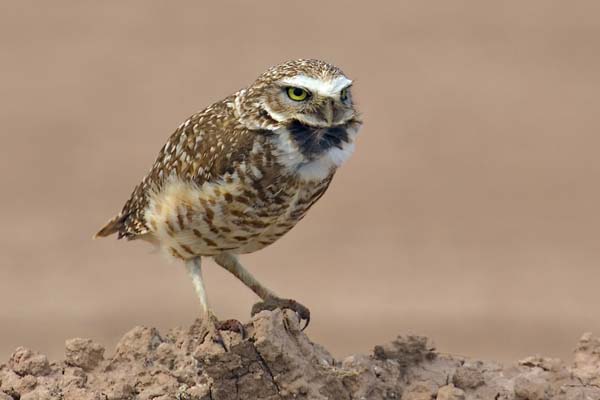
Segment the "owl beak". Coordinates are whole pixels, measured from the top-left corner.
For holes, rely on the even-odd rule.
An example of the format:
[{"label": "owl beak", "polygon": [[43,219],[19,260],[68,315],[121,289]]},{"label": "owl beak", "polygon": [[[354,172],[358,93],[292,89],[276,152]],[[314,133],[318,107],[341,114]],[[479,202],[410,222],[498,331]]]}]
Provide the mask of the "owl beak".
[{"label": "owl beak", "polygon": [[325,104],[323,110],[323,115],[326,121],[328,126],[330,126],[333,124],[334,112],[334,100],[332,99],[328,99]]}]

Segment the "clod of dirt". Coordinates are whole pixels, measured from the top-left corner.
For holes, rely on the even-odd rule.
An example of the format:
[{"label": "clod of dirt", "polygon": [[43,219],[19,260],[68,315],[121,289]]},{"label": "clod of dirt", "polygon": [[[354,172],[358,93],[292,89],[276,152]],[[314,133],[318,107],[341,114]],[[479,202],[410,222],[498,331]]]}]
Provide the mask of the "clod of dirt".
[{"label": "clod of dirt", "polygon": [[514,389],[517,399],[528,400],[544,400],[548,398],[550,390],[550,384],[547,379],[549,374],[540,368],[535,368],[520,375],[515,378]]},{"label": "clod of dirt", "polygon": [[45,355],[35,353],[30,350],[23,347],[18,347],[9,360],[9,365],[14,372],[20,376],[27,375],[31,375],[35,376],[48,374],[50,371],[48,359]]},{"label": "clod of dirt", "polygon": [[573,367],[571,371],[576,377],[591,385],[600,386],[600,337],[593,337],[591,333],[586,333],[582,335],[576,348]]},{"label": "clod of dirt", "polygon": [[401,366],[406,367],[417,364],[425,360],[432,360],[436,357],[435,346],[431,343],[429,343],[429,339],[425,337],[411,335],[406,337],[399,336],[389,344],[383,345],[378,345],[374,347],[374,355],[377,359],[384,360],[392,359],[397,361]]},{"label": "clod of dirt", "polygon": [[483,363],[481,362],[465,362],[464,364],[457,368],[453,375],[452,380],[453,384],[457,387],[466,390],[470,389],[474,389],[484,384],[485,382],[484,376],[482,371]]},{"label": "clod of dirt", "polygon": [[461,388],[456,388],[453,384],[449,384],[440,388],[437,393],[436,400],[465,400],[465,393]]},{"label": "clod of dirt", "polygon": [[277,310],[258,312],[246,326],[247,338],[232,332],[222,332],[227,351],[204,334],[200,320],[187,329],[173,329],[162,336],[156,329],[137,327],[125,334],[110,357],[104,357],[104,347],[88,339],[71,339],[66,342],[66,361],[49,363],[46,357],[24,348],[18,348],[7,363],[0,366],[0,400],[47,400],[52,399],[75,400],[231,400],[261,399],[362,400],[400,399],[405,400],[489,400],[600,400],[600,340],[587,333],[582,337],[575,352],[575,361],[571,366],[559,360],[532,356],[517,364],[505,367],[493,362],[478,361],[437,353],[427,339],[415,336],[400,337],[387,344],[375,347],[373,355],[352,355],[339,362],[323,347],[314,343],[300,330],[295,314]]},{"label": "clod of dirt", "polygon": [[7,394],[5,393],[0,392],[0,400],[13,400],[13,398]]},{"label": "clod of dirt", "polygon": [[66,341],[65,350],[65,363],[69,365],[76,366],[88,371],[96,367],[104,358],[104,354],[105,350],[103,346],[94,342],[90,339],[75,338]]},{"label": "clod of dirt", "polygon": [[136,327],[125,334],[116,347],[114,359],[120,360],[122,361],[127,360],[131,361],[143,359],[153,352],[163,341],[158,332],[155,328]]}]

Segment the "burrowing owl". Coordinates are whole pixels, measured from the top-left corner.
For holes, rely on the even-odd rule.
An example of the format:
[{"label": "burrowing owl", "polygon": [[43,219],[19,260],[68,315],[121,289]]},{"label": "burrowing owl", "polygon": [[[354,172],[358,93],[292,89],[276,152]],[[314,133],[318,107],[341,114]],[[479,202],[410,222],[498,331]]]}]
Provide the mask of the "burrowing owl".
[{"label": "burrowing owl", "polygon": [[151,170],[135,189],[120,213],[108,222],[95,236],[102,237],[117,233],[119,238],[144,239],[157,245],[171,256],[184,261],[199,297],[206,322],[216,320],[209,308],[201,273],[201,256],[211,257],[257,294],[263,301],[253,306],[253,313],[262,309],[291,308],[308,324],[310,315],[308,309],[295,301],[281,298],[258,282],[238,261],[238,255],[259,250],[273,243],[291,229],[326,191],[338,167],[352,154],[361,120],[353,104],[350,86],[353,82],[338,68],[320,60],[301,60],[287,62],[266,70],[253,84],[193,115],[178,127],[161,151]]}]

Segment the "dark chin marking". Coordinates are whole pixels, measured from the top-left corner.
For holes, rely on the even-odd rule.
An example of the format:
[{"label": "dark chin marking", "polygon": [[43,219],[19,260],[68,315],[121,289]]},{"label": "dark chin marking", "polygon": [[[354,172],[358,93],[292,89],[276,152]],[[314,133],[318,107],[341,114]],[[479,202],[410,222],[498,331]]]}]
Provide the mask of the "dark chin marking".
[{"label": "dark chin marking", "polygon": [[347,126],[344,125],[326,128],[320,127],[314,127],[295,120],[289,124],[287,128],[303,155],[310,158],[320,155],[333,147],[342,148],[343,144],[348,142]]}]

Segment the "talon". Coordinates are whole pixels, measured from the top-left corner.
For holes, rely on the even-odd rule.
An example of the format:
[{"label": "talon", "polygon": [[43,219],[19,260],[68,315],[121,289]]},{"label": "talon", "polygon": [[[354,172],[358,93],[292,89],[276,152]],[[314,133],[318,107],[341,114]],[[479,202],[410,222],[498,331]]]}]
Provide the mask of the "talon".
[{"label": "talon", "polygon": [[300,321],[302,321],[302,319],[305,319],[306,321],[304,325],[305,326],[301,328],[301,331],[304,331],[308,326],[310,322],[310,313],[307,314],[305,318],[302,318],[302,316],[299,317]]},{"label": "talon", "polygon": [[220,333],[217,330],[217,333],[213,335],[211,335],[211,340],[212,338],[213,342],[219,345],[227,352],[229,351]]},{"label": "talon", "polygon": [[259,312],[265,310],[273,311],[278,308],[281,309],[289,309],[295,312],[301,324],[303,320],[307,321],[301,329],[302,332],[308,327],[310,320],[310,311],[308,308],[294,300],[290,299],[285,299],[270,297],[262,301],[255,304],[252,308],[251,312],[251,316],[253,316]]},{"label": "talon", "polygon": [[203,336],[203,341],[206,340],[206,337],[209,336],[211,340],[215,343],[219,345],[227,352],[229,351],[224,341],[219,329],[220,323],[214,315],[211,313],[205,317],[202,321],[203,327],[206,331]]},{"label": "talon", "polygon": [[246,330],[244,326],[240,321],[233,319],[222,321],[217,321],[216,328],[220,331],[229,331],[238,333],[242,336],[242,340],[246,338]]}]

